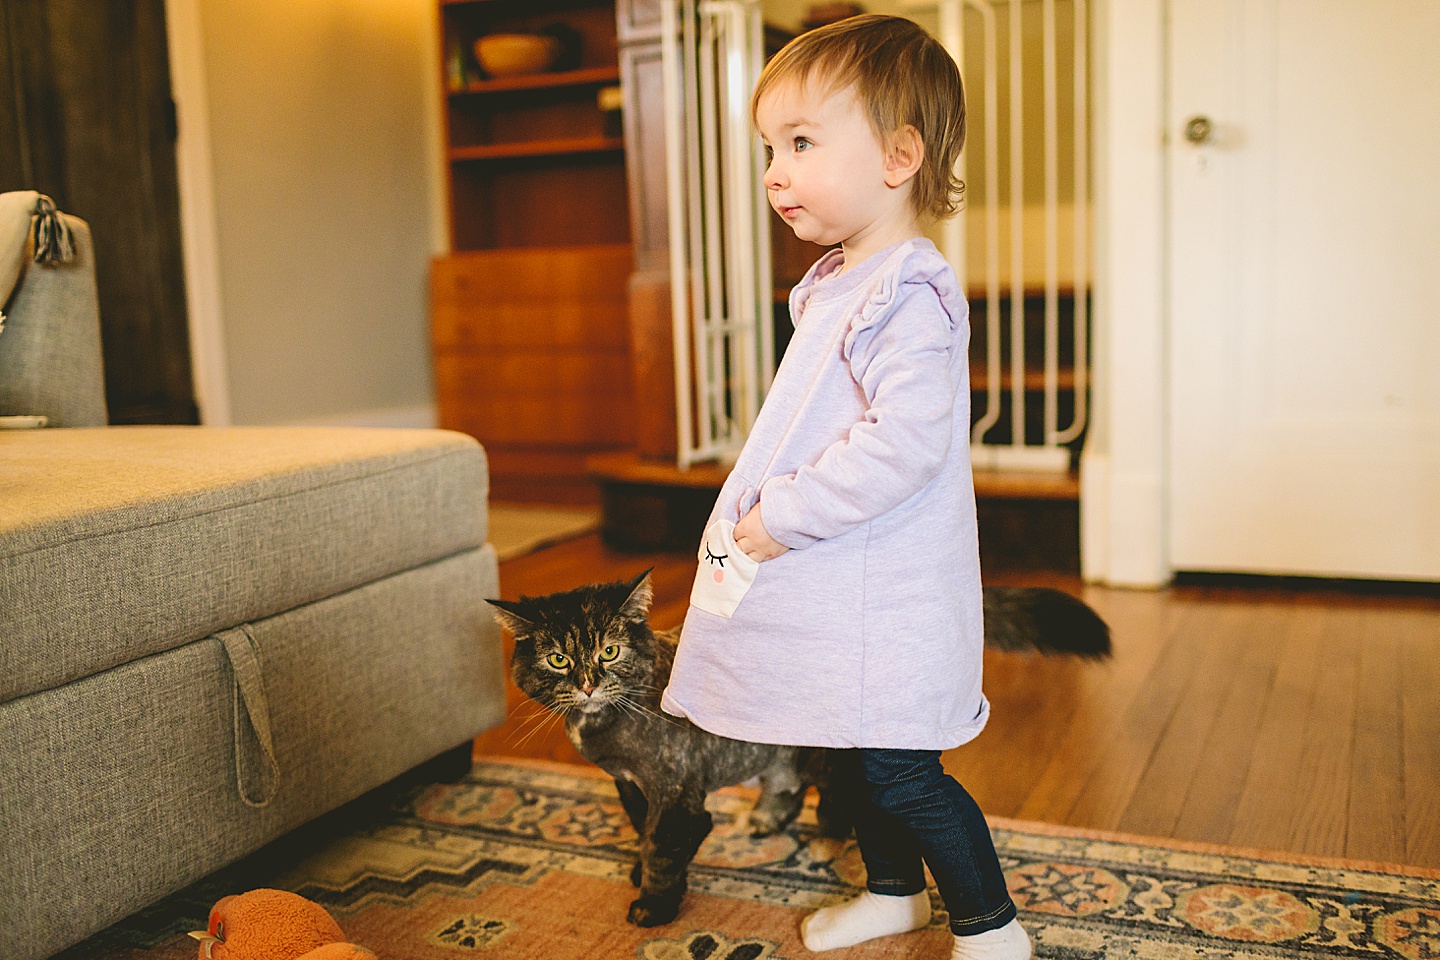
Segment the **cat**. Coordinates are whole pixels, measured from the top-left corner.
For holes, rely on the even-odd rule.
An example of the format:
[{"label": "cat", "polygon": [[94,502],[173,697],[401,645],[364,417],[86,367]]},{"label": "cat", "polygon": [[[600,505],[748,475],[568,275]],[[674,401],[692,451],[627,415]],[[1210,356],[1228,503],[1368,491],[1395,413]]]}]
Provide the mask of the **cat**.
[{"label": "cat", "polygon": [[[629,907],[628,921],[642,927],[668,923],[677,916],[685,890],[688,865],[713,826],[704,804],[708,792],[758,777],[762,790],[748,820],[752,836],[781,832],[797,815],[810,785],[820,789],[817,817],[823,834],[844,837],[850,830],[849,778],[837,770],[841,755],[821,749],[752,743],[720,737],[660,711],[659,698],[669,678],[680,630],[653,631],[648,621],[653,592],[648,569],[633,580],[595,584],[541,597],[522,597],[517,601],[491,600],[497,620],[515,636],[510,674],[521,692],[564,719],[565,732],[580,754],[613,776],[623,808],[639,836],[639,856],[630,877],[641,893]],[[986,643],[999,648],[1104,657],[1110,650],[1108,626],[1087,605],[1055,589],[987,587],[983,590]]]}]

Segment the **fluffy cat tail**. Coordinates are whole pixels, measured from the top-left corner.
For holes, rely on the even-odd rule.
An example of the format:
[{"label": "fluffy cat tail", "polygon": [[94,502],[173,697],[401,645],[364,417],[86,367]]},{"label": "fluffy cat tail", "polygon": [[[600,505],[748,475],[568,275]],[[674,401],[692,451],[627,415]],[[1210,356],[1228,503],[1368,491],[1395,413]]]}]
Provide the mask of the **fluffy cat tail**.
[{"label": "fluffy cat tail", "polygon": [[1038,651],[1044,654],[1063,654],[1101,660],[1111,655],[1110,628],[1097,613],[1081,600],[1055,589],[1026,587],[984,587],[983,592],[984,636],[986,646],[996,649],[1014,651]]}]

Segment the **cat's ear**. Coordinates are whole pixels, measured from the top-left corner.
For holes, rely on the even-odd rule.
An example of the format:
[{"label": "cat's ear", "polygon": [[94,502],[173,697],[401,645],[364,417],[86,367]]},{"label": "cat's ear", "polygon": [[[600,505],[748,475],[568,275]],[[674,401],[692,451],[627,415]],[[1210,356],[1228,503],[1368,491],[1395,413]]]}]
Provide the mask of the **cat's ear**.
[{"label": "cat's ear", "polygon": [[647,620],[653,597],[653,589],[650,576],[653,567],[646,570],[625,585],[629,588],[628,597],[621,606],[619,612],[620,619],[642,622]]},{"label": "cat's ear", "polygon": [[497,622],[515,636],[519,636],[534,629],[535,624],[524,615],[529,612],[524,605],[513,601],[493,600],[486,600],[490,605],[495,608],[494,615]]}]

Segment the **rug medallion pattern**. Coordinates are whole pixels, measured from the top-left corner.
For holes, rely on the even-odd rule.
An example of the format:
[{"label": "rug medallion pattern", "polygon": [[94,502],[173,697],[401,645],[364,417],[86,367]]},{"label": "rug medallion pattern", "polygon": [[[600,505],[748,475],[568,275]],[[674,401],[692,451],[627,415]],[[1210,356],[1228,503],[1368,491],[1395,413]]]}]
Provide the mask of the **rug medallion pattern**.
[{"label": "rug medallion pattern", "polygon": [[[795,960],[812,955],[798,942],[798,922],[806,911],[850,896],[864,881],[864,869],[853,842],[836,842],[817,836],[812,806],[781,836],[755,840],[745,833],[752,792],[735,787],[710,798],[716,826],[691,869],[690,893],[677,921],[644,931],[624,923],[636,839],[610,782],[581,769],[485,762],[460,784],[431,786],[410,793],[388,813],[269,880],[326,905],[352,940],[370,947],[384,960],[476,957],[554,959],[599,957],[644,960]],[[1318,865],[1123,841],[1003,823],[993,830],[1013,896],[1039,957],[1091,960],[1114,958],[1403,958],[1440,960],[1440,877],[1339,865]],[[65,960],[168,960],[195,956],[194,944],[179,935],[200,925],[209,905],[230,889],[224,871],[66,953]],[[845,958],[948,957],[948,933],[939,899],[930,929],[845,951]]]}]

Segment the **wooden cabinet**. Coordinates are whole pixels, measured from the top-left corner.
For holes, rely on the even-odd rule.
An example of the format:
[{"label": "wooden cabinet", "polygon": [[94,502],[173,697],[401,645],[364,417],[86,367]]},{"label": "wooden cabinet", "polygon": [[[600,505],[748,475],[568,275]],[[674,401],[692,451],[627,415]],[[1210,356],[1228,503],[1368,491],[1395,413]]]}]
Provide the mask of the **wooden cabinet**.
[{"label": "wooden cabinet", "polygon": [[[614,0],[441,0],[442,64],[451,254],[435,260],[431,287],[436,386],[440,425],[475,435],[490,454],[492,495],[499,499],[585,502],[596,496],[582,469],[587,456],[633,443],[631,386],[626,291],[632,264],[629,196],[620,110],[600,103],[621,81]],[[475,40],[488,34],[551,32],[566,37],[569,60],[544,73],[507,77],[487,77],[472,54]]]}]

